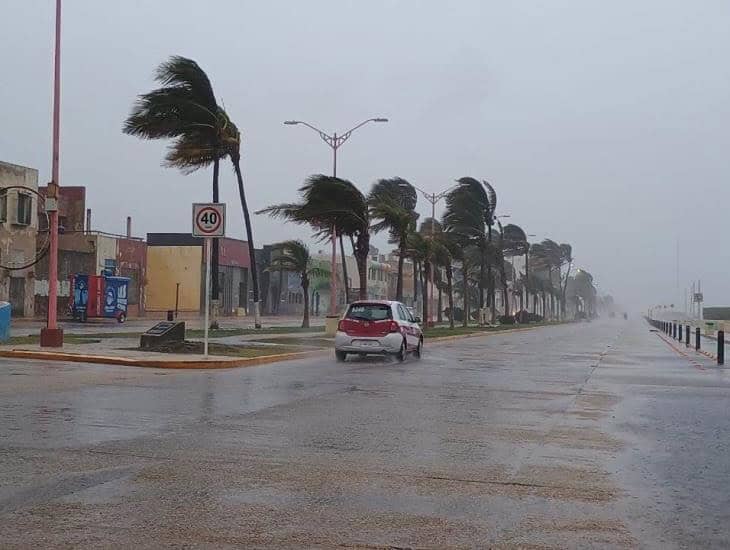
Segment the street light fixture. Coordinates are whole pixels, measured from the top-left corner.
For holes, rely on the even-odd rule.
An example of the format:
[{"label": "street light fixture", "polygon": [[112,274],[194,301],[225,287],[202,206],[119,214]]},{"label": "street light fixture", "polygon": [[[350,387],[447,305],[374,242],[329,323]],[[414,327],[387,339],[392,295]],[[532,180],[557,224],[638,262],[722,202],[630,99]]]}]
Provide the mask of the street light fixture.
[{"label": "street light fixture", "polygon": [[284,125],[303,125],[318,133],[320,137],[333,151],[333,176],[337,176],[337,149],[348,140],[353,132],[363,126],[370,122],[380,122],[378,123],[388,122],[388,118],[378,117],[374,117],[363,121],[340,135],[339,136],[336,132],[330,135],[311,124],[307,122],[298,120],[288,120],[284,121]]},{"label": "street light fixture", "polygon": [[[319,137],[333,150],[333,177],[337,177],[337,151],[350,137],[353,132],[363,126],[371,122],[388,122],[388,119],[383,117],[374,117],[363,121],[340,135],[335,132],[331,136],[308,122],[297,120],[288,120],[284,121],[284,125],[303,125],[318,133]],[[337,275],[336,274],[336,228],[333,227],[332,236],[332,254],[330,283],[331,289],[330,312],[330,316],[336,316]],[[346,269],[346,259],[343,251],[343,269]],[[349,301],[349,297],[347,295],[344,300]]]}]

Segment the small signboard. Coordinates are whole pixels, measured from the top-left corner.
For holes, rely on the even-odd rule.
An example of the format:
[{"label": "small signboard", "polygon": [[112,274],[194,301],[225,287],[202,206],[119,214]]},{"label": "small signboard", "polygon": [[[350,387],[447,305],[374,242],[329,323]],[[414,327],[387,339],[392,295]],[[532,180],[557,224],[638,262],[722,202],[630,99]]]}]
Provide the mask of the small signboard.
[{"label": "small signboard", "polygon": [[192,235],[196,237],[213,238],[225,236],[225,203],[195,203],[193,206],[193,224]]}]

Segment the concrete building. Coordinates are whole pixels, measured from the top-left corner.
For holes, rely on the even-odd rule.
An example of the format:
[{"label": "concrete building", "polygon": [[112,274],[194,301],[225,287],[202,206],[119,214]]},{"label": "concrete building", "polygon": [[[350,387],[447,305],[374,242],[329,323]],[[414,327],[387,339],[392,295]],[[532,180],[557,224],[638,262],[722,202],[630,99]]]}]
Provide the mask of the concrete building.
[{"label": "concrete building", "polygon": [[[131,220],[127,217],[127,235],[120,235],[90,230],[91,211],[86,209],[86,187],[65,186],[59,188],[59,225],[58,314],[62,319],[68,315],[70,291],[70,278],[77,273],[98,274],[105,273],[129,277],[131,279],[128,291],[128,317],[142,316],[145,310],[143,289],[146,281],[146,245],[142,238],[136,238],[131,235]],[[35,315],[39,317],[47,316],[48,300],[48,259],[46,255],[37,263],[35,283]],[[41,220],[41,229],[47,228],[45,216],[39,216]],[[45,196],[46,187],[40,187],[39,192]]]},{"label": "concrete building", "polygon": [[[38,222],[37,205],[39,201],[36,193],[38,189],[38,173],[36,169],[8,163],[0,162],[0,190],[7,189],[0,192],[0,267],[0,301],[10,301],[13,316],[32,316],[34,309],[34,288],[35,266],[31,265],[36,256],[36,243],[38,231]],[[28,266],[22,269],[16,269],[22,266]],[[22,188],[28,189],[27,193]]]},{"label": "concrete building", "polygon": [[[199,313],[204,309],[205,261],[204,239],[193,237],[187,233],[147,233],[147,282],[144,302],[148,312],[159,312],[176,309],[180,312]],[[221,237],[219,252],[219,277],[221,296],[220,315],[246,315],[253,312],[252,284],[250,276],[250,264],[247,241]]]}]

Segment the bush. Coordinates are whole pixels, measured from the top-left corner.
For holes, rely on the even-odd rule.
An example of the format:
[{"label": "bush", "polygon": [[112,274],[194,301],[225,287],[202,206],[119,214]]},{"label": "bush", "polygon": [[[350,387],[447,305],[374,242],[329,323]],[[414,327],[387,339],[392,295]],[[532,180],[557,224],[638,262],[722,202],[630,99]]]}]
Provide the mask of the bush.
[{"label": "bush", "polygon": [[511,325],[515,324],[515,317],[512,316],[502,315],[498,317],[498,319],[499,323],[503,325]]}]

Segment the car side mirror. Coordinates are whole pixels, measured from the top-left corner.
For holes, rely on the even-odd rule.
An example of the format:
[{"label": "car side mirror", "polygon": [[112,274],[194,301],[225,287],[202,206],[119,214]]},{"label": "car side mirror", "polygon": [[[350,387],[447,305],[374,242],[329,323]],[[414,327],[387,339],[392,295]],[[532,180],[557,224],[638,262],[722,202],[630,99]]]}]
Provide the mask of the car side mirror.
[{"label": "car side mirror", "polygon": [[417,323],[421,323],[422,321],[420,317],[415,317],[414,320]]}]

